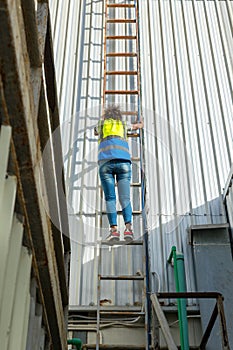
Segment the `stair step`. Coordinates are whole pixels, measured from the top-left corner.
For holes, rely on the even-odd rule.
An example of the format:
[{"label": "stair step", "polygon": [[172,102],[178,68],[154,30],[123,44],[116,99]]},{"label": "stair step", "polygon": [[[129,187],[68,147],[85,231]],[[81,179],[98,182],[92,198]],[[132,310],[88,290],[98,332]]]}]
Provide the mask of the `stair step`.
[{"label": "stair step", "polygon": [[99,275],[99,278],[102,280],[144,280],[144,277],[139,275],[120,275],[122,276],[114,275]]},{"label": "stair step", "polygon": [[139,73],[136,71],[106,71],[106,75],[136,75]]},{"label": "stair step", "polygon": [[121,35],[116,35],[112,36],[114,35],[112,35],[106,36],[106,39],[113,40],[119,39],[122,40],[124,39],[129,40],[133,40],[137,38],[137,36],[133,35],[127,35],[129,36]]},{"label": "stair step", "polygon": [[122,19],[118,18],[120,19],[107,19],[106,22],[109,23],[136,23],[136,19]]},{"label": "stair step", "polygon": [[138,95],[138,90],[105,90],[105,92],[103,93],[108,94],[112,94],[110,95],[114,94],[129,95]]}]

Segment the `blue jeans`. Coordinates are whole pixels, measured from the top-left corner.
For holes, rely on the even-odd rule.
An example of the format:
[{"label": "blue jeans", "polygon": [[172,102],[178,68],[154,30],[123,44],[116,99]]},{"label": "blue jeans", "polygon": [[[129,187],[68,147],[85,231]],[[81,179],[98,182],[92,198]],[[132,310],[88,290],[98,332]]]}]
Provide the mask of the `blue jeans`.
[{"label": "blue jeans", "polygon": [[115,177],[117,182],[119,199],[122,209],[123,217],[125,223],[132,223],[132,209],[130,199],[130,192],[131,170],[131,163],[127,161],[121,160],[111,160],[99,165],[99,174],[101,181],[102,186],[105,196],[108,220],[111,227],[117,225],[116,197],[115,188]]}]

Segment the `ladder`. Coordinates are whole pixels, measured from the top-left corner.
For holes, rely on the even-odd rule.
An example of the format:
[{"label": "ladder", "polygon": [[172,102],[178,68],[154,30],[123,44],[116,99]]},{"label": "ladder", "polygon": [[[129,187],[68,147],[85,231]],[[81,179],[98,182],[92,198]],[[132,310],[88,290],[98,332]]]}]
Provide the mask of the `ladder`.
[{"label": "ladder", "polygon": [[123,107],[122,113],[127,117],[133,117],[139,121],[141,108],[140,103],[140,67],[139,44],[139,21],[138,0],[105,0],[105,24],[104,47],[104,72],[103,95],[103,107],[110,103],[116,103]]},{"label": "ladder", "polygon": [[[148,329],[148,323],[146,289],[146,278],[145,257],[146,253],[144,235],[143,209],[144,203],[143,197],[144,187],[142,179],[141,165],[142,161],[142,132],[127,133],[131,140],[131,148],[133,152],[132,161],[133,167],[137,169],[134,177],[134,168],[133,173],[131,186],[132,192],[136,190],[135,199],[132,203],[133,211],[133,225],[136,238],[133,242],[126,243],[123,239],[114,244],[106,241],[100,237],[99,243],[97,301],[97,329],[96,344],[87,348],[102,349],[149,349],[147,333]],[[124,119],[135,123],[141,119],[140,88],[140,67],[139,44],[139,13],[138,0],[105,0],[105,21],[104,44],[104,70],[103,93],[103,106],[110,104],[115,104],[120,106]],[[140,325],[146,335],[141,343],[127,344],[122,344],[117,345],[116,342],[110,344],[102,341],[101,336],[101,331],[107,321],[117,324],[119,319],[121,325],[128,326],[129,319]],[[104,302],[108,300],[108,290],[117,290],[116,286],[119,282],[123,288],[128,288],[131,293],[135,290],[141,290],[141,302],[139,306],[132,305],[133,296],[130,297],[131,301],[125,305],[116,304],[112,307],[104,306]],[[135,254],[141,255],[141,265],[139,271],[135,271],[132,262],[132,269],[130,274],[125,265],[125,272],[119,273],[119,269],[116,268],[117,260],[117,256],[114,262],[115,255],[118,255],[118,263],[121,264],[120,258],[121,253],[126,255],[129,260]],[[107,267],[103,265],[112,253],[113,258],[109,273],[104,273]],[[102,216],[106,217],[106,213],[102,211]],[[105,282],[105,292],[103,292],[103,285]],[[121,217],[121,209],[117,212]],[[137,205],[141,202],[140,209]],[[111,287],[106,287],[109,283]],[[127,283],[128,287],[123,287]]]}]

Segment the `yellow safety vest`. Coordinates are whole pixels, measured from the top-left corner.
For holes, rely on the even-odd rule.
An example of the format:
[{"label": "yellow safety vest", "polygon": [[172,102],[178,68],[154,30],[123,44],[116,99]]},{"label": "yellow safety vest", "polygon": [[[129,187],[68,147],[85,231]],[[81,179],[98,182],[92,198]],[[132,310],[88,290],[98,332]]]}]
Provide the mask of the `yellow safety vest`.
[{"label": "yellow safety vest", "polygon": [[126,160],[131,162],[131,159],[129,150],[129,146],[127,140],[127,128],[126,123],[119,120],[109,119],[101,120],[98,125],[99,142],[98,153],[98,161],[106,161],[116,159]]},{"label": "yellow safety vest", "polygon": [[100,142],[106,138],[112,136],[116,136],[120,137],[124,139],[127,139],[127,132],[126,123],[121,121],[122,120],[109,119],[105,119],[105,120],[100,122],[98,128],[99,138],[99,142]]}]

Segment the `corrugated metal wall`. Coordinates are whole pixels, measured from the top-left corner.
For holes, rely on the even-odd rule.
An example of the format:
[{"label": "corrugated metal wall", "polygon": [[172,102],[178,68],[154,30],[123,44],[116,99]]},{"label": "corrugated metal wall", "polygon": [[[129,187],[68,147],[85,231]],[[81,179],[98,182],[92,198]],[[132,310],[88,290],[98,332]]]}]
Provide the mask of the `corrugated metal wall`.
[{"label": "corrugated metal wall", "polygon": [[[187,229],[191,224],[220,223],[226,222],[221,195],[232,161],[232,140],[233,136],[232,121],[232,56],[233,44],[232,37],[233,25],[232,21],[233,5],[232,1],[140,0],[141,77],[143,114],[145,122],[145,143],[147,194],[146,206],[149,231],[149,246],[151,258],[152,290],[173,290],[173,270],[165,264],[173,245],[184,252],[185,258],[188,290],[196,290],[191,251],[188,244]],[[88,247],[83,243],[96,240],[97,213],[102,205],[99,195],[96,159],[97,144],[93,134],[93,127],[100,116],[103,72],[103,41],[104,1],[78,1],[60,2],[52,0],[50,4],[53,32],[57,79],[60,99],[60,110],[64,123],[63,130],[64,152],[69,198],[71,231],[73,243],[72,249],[71,284],[70,301],[71,305],[87,305],[96,301],[96,249]],[[130,271],[137,263],[137,258],[128,262]],[[93,213],[88,216],[82,213]]]},{"label": "corrugated metal wall", "polygon": [[227,180],[223,196],[224,201],[226,205],[226,211],[228,219],[230,226],[230,237],[232,248],[232,254],[233,252],[233,185],[233,164],[232,166],[229,175],[228,180]]},{"label": "corrugated metal wall", "polygon": [[23,224],[19,219],[14,212],[16,198],[17,184],[17,180],[16,176],[6,176],[7,173],[8,159],[10,147],[11,132],[11,128],[9,127],[2,127],[0,133],[0,151],[1,155],[0,166],[0,219],[1,223],[0,238],[1,243],[0,248],[0,262],[1,266],[0,273],[0,336],[2,349],[25,349],[27,337],[27,331],[29,319],[30,293],[29,287],[30,285],[32,256],[28,249],[22,246],[23,232]]},{"label": "corrugated metal wall", "polygon": [[226,221],[222,204],[221,195],[232,160],[232,138],[233,134],[232,123],[232,63],[230,54],[233,47],[231,34],[232,24],[232,1],[147,1],[141,13],[141,25],[143,41],[142,74],[144,115],[148,131],[145,139],[146,153],[148,204],[149,209],[148,216],[150,229],[151,267],[155,290],[166,290],[173,289],[173,270],[165,264],[173,245],[185,253],[187,283],[188,290],[195,290],[192,256],[188,245],[187,228],[192,224],[222,223]]}]

